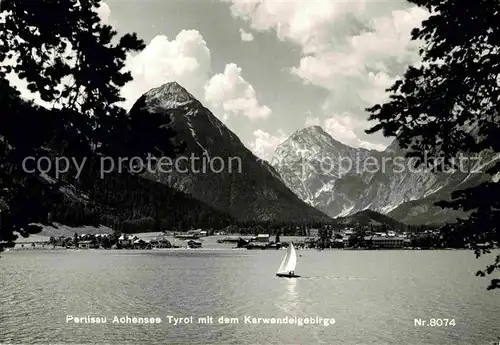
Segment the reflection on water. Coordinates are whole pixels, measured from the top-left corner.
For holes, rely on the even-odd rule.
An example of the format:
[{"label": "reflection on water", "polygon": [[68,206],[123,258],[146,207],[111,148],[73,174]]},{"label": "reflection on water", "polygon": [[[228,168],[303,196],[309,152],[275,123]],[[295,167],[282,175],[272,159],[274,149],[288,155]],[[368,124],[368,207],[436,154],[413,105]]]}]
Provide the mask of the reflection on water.
[{"label": "reflection on water", "polygon": [[295,278],[290,278],[286,279],[288,283],[287,286],[287,290],[290,296],[296,296],[296,291],[297,279]]},{"label": "reflection on water", "polygon": [[297,289],[297,279],[293,278],[277,278],[281,281],[281,285],[283,290],[282,297],[275,301],[275,306],[283,312],[287,314],[294,315],[299,315],[300,311],[299,306],[299,301]]},{"label": "reflection on water", "polygon": [[291,279],[287,279],[287,292],[286,296],[293,313],[299,306],[298,292],[296,291],[297,279],[293,278]]},{"label": "reflection on water", "polygon": [[376,280],[376,278],[368,277],[361,277],[341,276],[311,276],[309,277],[302,277],[301,279],[321,280],[325,279],[328,280]]}]

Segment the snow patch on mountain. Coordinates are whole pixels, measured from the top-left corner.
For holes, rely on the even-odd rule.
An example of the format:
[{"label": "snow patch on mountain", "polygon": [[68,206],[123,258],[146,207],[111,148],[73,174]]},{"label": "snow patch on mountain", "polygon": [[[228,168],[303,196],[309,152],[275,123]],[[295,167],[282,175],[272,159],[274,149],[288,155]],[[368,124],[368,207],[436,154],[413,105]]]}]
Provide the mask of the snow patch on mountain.
[{"label": "snow patch on mountain", "polygon": [[175,109],[180,108],[189,104],[197,100],[190,93],[176,82],[170,82],[160,86],[152,89],[145,93],[145,95],[148,99],[150,103],[156,108],[167,109]]},{"label": "snow patch on mountain", "polygon": [[[472,173],[458,172],[435,173],[424,169],[414,169],[404,157],[404,151],[394,142],[384,152],[372,151],[361,148],[353,148],[334,139],[319,126],[313,126],[295,132],[287,140],[277,147],[271,163],[282,177],[287,186],[306,202],[333,217],[343,217],[368,209],[386,214],[394,211],[404,204],[428,198],[441,199],[449,197],[451,191],[463,184],[477,183],[481,178],[479,172],[485,169],[499,159],[500,155],[484,155],[473,167]],[[370,161],[377,163],[376,169],[368,169]],[[403,169],[399,169],[401,160],[405,165]],[[429,206],[434,203],[429,200]],[[422,211],[428,208],[423,206]]]},{"label": "snow patch on mountain", "polygon": [[190,109],[192,110],[187,111],[185,115],[187,125],[189,129],[193,139],[195,142],[201,149],[202,150],[204,155],[205,155],[209,160],[210,156],[207,149],[201,144],[198,138],[195,130],[192,123],[191,118],[197,115],[199,110],[195,109]]},{"label": "snow patch on mountain", "polygon": [[347,207],[342,210],[343,211],[338,214],[338,217],[342,217],[347,216],[351,214],[352,214],[353,208],[354,210],[354,205],[350,206],[352,207]]}]

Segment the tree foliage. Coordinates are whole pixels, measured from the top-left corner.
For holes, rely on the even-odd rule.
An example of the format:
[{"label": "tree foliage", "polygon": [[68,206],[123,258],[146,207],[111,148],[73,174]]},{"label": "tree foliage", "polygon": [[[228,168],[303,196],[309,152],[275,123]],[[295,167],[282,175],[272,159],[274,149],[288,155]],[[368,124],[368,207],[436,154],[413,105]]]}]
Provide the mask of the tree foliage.
[{"label": "tree foliage", "polygon": [[[500,23],[498,19],[500,4],[497,0],[469,1],[433,0],[409,0],[413,3],[430,11],[431,15],[421,26],[412,30],[412,39],[423,41],[420,53],[423,63],[419,66],[409,67],[402,80],[397,81],[389,90],[390,100],[384,104],[378,104],[367,110],[371,113],[370,119],[379,122],[366,132],[371,133],[382,131],[385,136],[395,136],[403,149],[408,149],[410,156],[416,157],[418,162],[432,165],[444,161],[443,167],[457,167],[457,155],[464,152],[469,154],[500,153],[500,112]],[[450,201],[437,203],[440,206],[474,212],[469,219],[462,219],[449,227],[467,229],[468,238],[473,246],[479,243],[499,241],[500,207],[500,185],[495,175],[500,172],[500,160],[487,167],[487,173],[492,174],[492,179],[477,186],[453,193]],[[498,257],[496,262],[477,275],[490,274],[500,269]],[[489,289],[500,288],[500,280],[492,279]],[[427,159],[424,163],[424,154]]]},{"label": "tree foliage", "polygon": [[[29,156],[38,157],[48,150],[55,154],[78,158],[103,155],[118,157],[145,156],[147,153],[169,155],[173,154],[174,146],[169,139],[174,135],[166,129],[160,118],[152,116],[147,118],[129,117],[121,106],[120,88],[132,79],[131,74],[124,69],[127,54],[145,48],[144,43],[134,33],[118,37],[112,27],[101,22],[96,11],[100,4],[100,0],[45,0],[34,1],[14,0],[2,0],[0,7],[2,18],[0,22],[0,106],[2,110],[0,121],[0,207],[3,212],[0,219],[0,248],[3,241],[11,242],[16,238],[13,231],[28,235],[41,229],[29,224],[49,222],[47,212],[54,200],[60,198],[60,181],[52,181],[36,173],[27,173],[22,165],[24,158]],[[38,95],[47,107],[38,106],[21,98],[19,91],[7,80],[11,73],[25,81],[29,90]]]},{"label": "tree foliage", "polygon": [[105,225],[127,233],[170,230],[182,231],[189,227],[196,228],[222,228],[234,222],[231,216],[224,212],[216,210],[205,204],[191,197],[168,186],[146,178],[129,174],[109,173],[100,178],[99,163],[89,161],[79,179],[72,184],[74,198],[67,197],[62,203],[57,203],[52,210],[54,221],[71,226],[92,225]]}]

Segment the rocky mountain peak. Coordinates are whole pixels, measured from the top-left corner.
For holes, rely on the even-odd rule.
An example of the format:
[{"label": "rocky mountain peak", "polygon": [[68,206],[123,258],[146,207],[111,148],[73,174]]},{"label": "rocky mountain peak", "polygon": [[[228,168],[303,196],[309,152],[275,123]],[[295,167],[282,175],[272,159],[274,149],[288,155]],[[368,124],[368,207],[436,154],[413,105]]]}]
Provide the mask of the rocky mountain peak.
[{"label": "rocky mountain peak", "polygon": [[314,125],[299,130],[294,133],[284,142],[279,146],[284,146],[291,145],[295,146],[298,145],[304,148],[308,148],[310,149],[315,146],[318,147],[335,147],[339,149],[343,149],[348,147],[348,146],[335,139],[320,126]]},{"label": "rocky mountain peak", "polygon": [[151,107],[165,109],[171,109],[178,108],[192,102],[196,102],[196,98],[177,82],[173,81],[174,82],[168,82],[158,87],[152,89],[145,93],[145,95],[148,100],[148,106]]},{"label": "rocky mountain peak", "polygon": [[176,164],[167,171],[160,171],[149,176],[150,178],[167,185],[207,204],[214,208],[228,213],[237,219],[246,220],[296,222],[328,221],[329,217],[301,200],[287,187],[273,168],[266,162],[258,161],[254,154],[246,148],[236,135],[228,128],[207,108],[175,81],[150,90],[141,97],[131,111],[159,114],[165,116],[165,121],[176,134],[176,140],[184,144],[185,150],[176,157]]},{"label": "rocky mountain peak", "polygon": [[500,157],[486,155],[466,171],[456,171],[452,173],[435,173],[411,169],[408,161],[404,159],[407,150],[401,148],[396,139],[382,152],[351,147],[338,142],[318,126],[312,126],[296,132],[276,149],[271,163],[282,178],[285,184],[303,200],[332,217],[342,217],[366,210],[371,210],[392,216],[398,220],[413,224],[429,223],[441,223],[449,220],[453,221],[462,214],[455,212],[442,210],[434,206],[435,201],[449,199],[451,191],[474,185],[486,178],[481,174],[475,174],[470,171],[482,171]]},{"label": "rocky mountain peak", "polygon": [[366,149],[356,149],[342,143],[335,139],[320,126],[311,126],[299,130],[294,133],[286,140],[278,146],[274,153],[271,163],[273,166],[282,165],[278,162],[290,160],[289,159],[302,161],[303,159],[310,160],[308,159],[316,160],[329,157],[350,156],[359,151],[368,152]]},{"label": "rocky mountain peak", "polygon": [[311,136],[330,136],[324,130],[321,126],[315,125],[316,126],[311,126],[301,129],[297,130],[296,132],[291,135],[289,139],[293,139],[292,140],[304,137]]},{"label": "rocky mountain peak", "polygon": [[326,133],[322,127],[318,125],[314,125],[305,128],[299,131],[299,132],[310,133]]}]

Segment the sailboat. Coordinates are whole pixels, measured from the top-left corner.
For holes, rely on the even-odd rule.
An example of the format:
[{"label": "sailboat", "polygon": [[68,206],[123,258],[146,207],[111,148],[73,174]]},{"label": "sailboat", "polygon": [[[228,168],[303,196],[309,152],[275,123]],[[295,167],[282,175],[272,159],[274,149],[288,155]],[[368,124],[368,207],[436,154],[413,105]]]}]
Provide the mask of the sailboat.
[{"label": "sailboat", "polygon": [[275,274],[279,277],[293,278],[300,277],[300,276],[295,274],[294,272],[296,267],[297,260],[295,248],[294,247],[292,242],[288,247],[285,256],[282,261],[277,273]]}]

